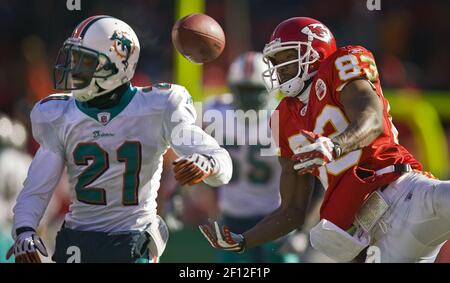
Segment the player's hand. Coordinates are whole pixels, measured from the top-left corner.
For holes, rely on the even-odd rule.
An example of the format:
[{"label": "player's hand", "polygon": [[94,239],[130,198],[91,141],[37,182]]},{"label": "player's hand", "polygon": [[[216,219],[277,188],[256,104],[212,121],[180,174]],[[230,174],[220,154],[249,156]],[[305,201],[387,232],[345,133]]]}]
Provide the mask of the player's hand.
[{"label": "player's hand", "polygon": [[198,184],[209,176],[213,173],[216,165],[215,160],[211,157],[206,156],[201,154],[194,153],[193,155],[181,157],[173,162],[174,168],[175,179],[182,185],[191,185]]},{"label": "player's hand", "polygon": [[41,260],[37,252],[38,251],[44,256],[48,256],[46,248],[42,240],[35,231],[28,231],[17,234],[14,245],[9,249],[5,259],[9,259],[14,253],[16,263],[41,263]]},{"label": "player's hand", "polygon": [[226,224],[219,228],[219,224],[215,221],[214,223],[199,225],[199,228],[202,233],[214,248],[228,251],[232,251],[241,253],[244,252],[246,243],[244,236],[240,234],[236,234],[230,231]]},{"label": "player's hand", "polygon": [[318,176],[319,174],[318,168],[332,161],[337,157],[336,151],[334,150],[335,144],[327,137],[322,136],[308,131],[303,130],[301,133],[311,144],[306,145],[299,148],[296,153],[292,158],[296,162],[293,169],[297,170],[300,175],[308,173]]}]

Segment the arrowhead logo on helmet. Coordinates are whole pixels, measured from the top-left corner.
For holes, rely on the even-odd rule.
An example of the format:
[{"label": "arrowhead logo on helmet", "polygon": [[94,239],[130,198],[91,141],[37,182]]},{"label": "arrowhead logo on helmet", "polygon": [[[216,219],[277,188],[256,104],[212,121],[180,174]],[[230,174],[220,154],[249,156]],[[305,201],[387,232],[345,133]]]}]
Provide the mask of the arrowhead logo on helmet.
[{"label": "arrowhead logo on helmet", "polygon": [[332,39],[331,32],[322,24],[316,23],[314,23],[304,27],[301,31],[303,33],[311,37],[310,41],[312,38],[316,39],[329,43]]}]

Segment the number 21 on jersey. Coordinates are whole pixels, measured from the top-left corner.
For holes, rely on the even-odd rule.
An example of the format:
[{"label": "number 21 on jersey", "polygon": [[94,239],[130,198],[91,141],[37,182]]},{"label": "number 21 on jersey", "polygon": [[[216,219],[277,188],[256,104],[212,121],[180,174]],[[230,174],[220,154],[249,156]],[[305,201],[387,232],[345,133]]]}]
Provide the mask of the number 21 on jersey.
[{"label": "number 21 on jersey", "polygon": [[[79,176],[75,188],[77,199],[81,202],[96,205],[107,205],[106,194],[105,188],[87,187],[91,184],[106,172],[109,168],[109,164],[110,160],[107,152],[101,146],[96,143],[90,142],[86,142],[78,144],[73,152],[73,156],[75,164],[81,166],[88,166]],[[137,141],[126,141],[117,148],[117,161],[124,163],[124,172],[122,178],[122,204],[126,206],[129,205],[138,205],[139,176],[141,167],[141,143]]]}]

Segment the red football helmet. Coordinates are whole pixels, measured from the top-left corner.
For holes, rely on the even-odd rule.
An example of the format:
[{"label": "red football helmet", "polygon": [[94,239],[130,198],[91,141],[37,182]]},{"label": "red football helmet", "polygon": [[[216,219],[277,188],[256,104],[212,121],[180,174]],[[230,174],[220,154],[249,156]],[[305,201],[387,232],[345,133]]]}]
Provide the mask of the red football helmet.
[{"label": "red football helmet", "polygon": [[[325,25],[315,19],[304,17],[294,17],[284,21],[277,26],[271,36],[270,41],[265,47],[263,52],[264,56],[264,60],[267,65],[268,69],[263,72],[263,78],[268,91],[271,92],[280,89],[284,96],[296,96],[304,90],[305,86],[305,82],[312,78],[316,73],[322,61],[336,51],[336,43],[333,35]],[[294,63],[298,63],[298,72],[295,76],[283,83],[282,84],[278,74],[278,68],[288,65]],[[297,59],[274,64],[273,56],[277,53],[289,49],[295,49],[298,53]],[[308,93],[300,94],[300,99],[303,101],[307,99]]]}]

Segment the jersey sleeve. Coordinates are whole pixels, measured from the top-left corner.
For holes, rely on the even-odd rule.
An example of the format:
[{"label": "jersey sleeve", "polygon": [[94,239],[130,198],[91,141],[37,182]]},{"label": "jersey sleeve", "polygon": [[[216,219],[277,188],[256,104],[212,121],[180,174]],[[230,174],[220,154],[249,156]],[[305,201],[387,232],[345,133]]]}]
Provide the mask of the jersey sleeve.
[{"label": "jersey sleeve", "polygon": [[328,84],[332,86],[332,93],[337,101],[340,101],[340,95],[342,90],[348,82],[358,79],[365,79],[370,82],[375,91],[375,85],[379,83],[379,76],[373,54],[362,46],[347,46],[337,50],[332,56],[328,71]]},{"label": "jersey sleeve", "polygon": [[286,157],[290,158],[293,154],[293,153],[289,146],[288,138],[284,130],[287,124],[288,126],[288,118],[287,116],[289,112],[285,109],[287,101],[284,98],[280,103],[280,104],[276,109],[271,116],[269,124],[270,125],[272,138],[278,148],[278,155],[281,157]]},{"label": "jersey sleeve", "polygon": [[41,146],[32,161],[23,188],[19,194],[13,210],[14,214],[13,238],[16,228],[26,226],[34,228],[36,230],[41,219],[45,211],[62,174],[64,166],[64,160],[61,155]]},{"label": "jersey sleeve", "polygon": [[53,123],[61,114],[59,109],[55,105],[51,105],[52,102],[38,102],[33,109],[30,115],[32,126],[32,134],[34,139],[38,142],[41,147],[49,150],[54,152],[58,154],[63,154],[63,146],[59,139],[58,134]]},{"label": "jersey sleeve", "polygon": [[183,156],[190,155],[194,153],[205,154],[210,156],[215,159],[217,165],[214,174],[211,174],[205,181],[208,185],[215,186],[220,186],[228,183],[232,175],[232,164],[231,159],[228,153],[225,149],[221,148],[215,139],[203,131],[200,127],[195,124],[196,118],[196,112],[191,97],[186,89],[180,86],[173,86],[173,89],[169,96],[163,119],[163,131],[164,139],[173,149],[178,156]]},{"label": "jersey sleeve", "polygon": [[41,146],[32,161],[25,181],[24,186],[17,198],[16,204],[14,210],[13,238],[16,228],[26,226],[36,229],[47,207],[53,193],[61,176],[64,166],[64,160],[63,147],[52,124],[53,120],[57,115],[47,105],[43,107],[41,103],[37,103],[30,116],[32,124],[33,137]]}]

